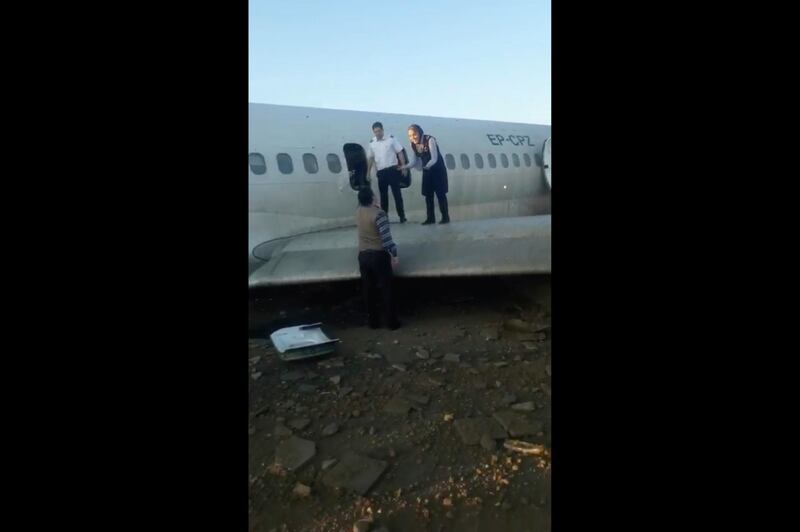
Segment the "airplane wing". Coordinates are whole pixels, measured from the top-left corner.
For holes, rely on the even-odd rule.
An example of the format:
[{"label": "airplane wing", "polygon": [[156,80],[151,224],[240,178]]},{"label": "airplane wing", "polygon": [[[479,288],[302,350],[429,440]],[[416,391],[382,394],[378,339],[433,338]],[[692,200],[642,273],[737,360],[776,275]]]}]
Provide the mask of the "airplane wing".
[{"label": "airplane wing", "polygon": [[[435,277],[551,273],[551,215],[535,216],[459,221],[448,224],[423,226],[419,223],[391,224],[392,236],[398,247],[400,263],[394,274],[399,277]],[[288,238],[262,247],[268,254],[268,259],[251,273],[249,279],[249,287],[292,284],[359,278],[357,234],[354,227],[315,232]]]}]

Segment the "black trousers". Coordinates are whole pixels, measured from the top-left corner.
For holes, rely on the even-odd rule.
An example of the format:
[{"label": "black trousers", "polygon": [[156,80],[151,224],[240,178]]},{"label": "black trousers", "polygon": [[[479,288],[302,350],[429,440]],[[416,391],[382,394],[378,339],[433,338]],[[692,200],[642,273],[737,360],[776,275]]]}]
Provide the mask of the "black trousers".
[{"label": "black trousers", "polygon": [[377,172],[381,209],[386,212],[388,217],[389,211],[388,189],[391,188],[398,215],[402,221],[405,217],[404,206],[401,189],[399,185],[399,181],[402,173],[395,167],[381,169]]},{"label": "black trousers", "polygon": [[[449,214],[446,193],[436,188],[435,193],[441,214],[443,220],[449,220]],[[435,221],[434,196],[435,195],[431,194],[425,196],[426,202],[426,209],[427,211],[426,220],[431,222]]]},{"label": "black trousers", "polygon": [[366,303],[369,325],[377,328],[381,323],[381,315],[379,311],[379,303],[382,303],[383,314],[387,324],[390,328],[398,323],[396,313],[393,289],[393,278],[390,255],[387,251],[367,250],[359,253],[358,257],[364,298]]}]

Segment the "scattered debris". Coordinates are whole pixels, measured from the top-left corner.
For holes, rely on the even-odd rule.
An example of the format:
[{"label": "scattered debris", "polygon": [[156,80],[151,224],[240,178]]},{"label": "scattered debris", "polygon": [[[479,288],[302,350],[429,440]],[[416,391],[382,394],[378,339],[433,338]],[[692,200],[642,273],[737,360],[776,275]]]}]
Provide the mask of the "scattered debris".
[{"label": "scattered debris", "polygon": [[[521,522],[519,513],[532,516],[531,529],[549,529],[549,501],[550,433],[543,432],[550,422],[551,347],[549,330],[517,331],[531,324],[549,323],[548,307],[532,300],[534,292],[508,287],[508,300],[498,299],[490,289],[469,309],[448,306],[443,320],[440,307],[454,295],[435,298],[417,315],[408,314],[411,325],[391,334],[369,330],[364,322],[361,294],[344,286],[330,290],[322,285],[276,291],[274,302],[257,305],[258,323],[293,323],[278,320],[277,309],[286,308],[288,316],[296,316],[306,303],[317,314],[331,316],[331,331],[343,336],[342,350],[311,361],[287,363],[274,348],[250,347],[249,374],[261,373],[259,380],[250,386],[248,428],[250,446],[249,507],[252,529],[278,532],[293,530],[351,530],[388,531],[382,522],[398,530],[462,530],[480,522],[482,527],[500,530]],[[490,287],[506,289],[504,282]]]},{"label": "scattered debris", "polygon": [[272,463],[267,467],[266,472],[274,476],[285,477],[286,475],[286,469],[278,463]]},{"label": "scattered debris", "polygon": [[311,493],[311,488],[308,486],[299,482],[295,486],[292,493],[299,497],[304,498],[309,497]]},{"label": "scattered debris", "polygon": [[349,451],[336,466],[331,469],[322,478],[323,484],[332,487],[338,487],[350,490],[362,495],[366,494],[372,486],[383,473],[388,466],[387,462],[366,457]]},{"label": "scattered debris", "polygon": [[504,446],[506,449],[528,455],[542,455],[545,451],[544,445],[534,444],[519,440],[513,440],[509,439],[504,442]]},{"label": "scattered debris", "polygon": [[333,352],[340,340],[336,338],[329,338],[320,327],[321,323],[315,323],[283,328],[270,333],[270,338],[277,349],[279,358],[286,362],[322,356]]},{"label": "scattered debris", "polygon": [[544,422],[529,420],[524,415],[511,411],[496,412],[493,417],[498,421],[509,434],[513,437],[529,436],[536,435],[542,431]]},{"label": "scattered debris", "polygon": [[383,411],[390,414],[401,415],[405,415],[411,410],[412,406],[408,400],[404,398],[399,396],[395,396],[387,402],[383,409]]},{"label": "scattered debris", "polygon": [[329,436],[333,435],[337,433],[339,429],[339,425],[335,422],[333,422],[328,425],[322,430],[322,435],[325,436]]},{"label": "scattered debris", "polygon": [[536,404],[532,401],[528,401],[526,402],[513,404],[511,407],[513,410],[520,411],[525,411],[530,412],[536,410]]},{"label": "scattered debris", "polygon": [[312,441],[303,439],[293,435],[292,437],[279,443],[276,449],[275,463],[290,471],[296,471],[308,462],[316,453],[316,444]]}]

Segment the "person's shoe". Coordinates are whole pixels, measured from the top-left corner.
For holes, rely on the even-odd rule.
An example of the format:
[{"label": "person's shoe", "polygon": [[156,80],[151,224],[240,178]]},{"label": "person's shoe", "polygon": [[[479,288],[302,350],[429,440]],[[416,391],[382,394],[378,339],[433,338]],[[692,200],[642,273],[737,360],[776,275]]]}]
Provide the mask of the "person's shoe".
[{"label": "person's shoe", "polygon": [[400,219],[400,223],[402,224],[406,222],[408,220],[404,217],[401,217]]},{"label": "person's shoe", "polygon": [[439,223],[442,224],[446,224],[450,222],[449,216],[444,218],[443,217]]},{"label": "person's shoe", "polygon": [[389,325],[388,328],[391,331],[397,330],[397,329],[401,328],[401,323],[398,321],[397,321],[392,324]]},{"label": "person's shoe", "polygon": [[421,223],[421,225],[425,225],[434,224],[435,222],[435,220],[425,220],[425,221]]},{"label": "person's shoe", "polygon": [[379,329],[380,327],[380,322],[374,321],[370,321],[368,325],[370,329]]}]

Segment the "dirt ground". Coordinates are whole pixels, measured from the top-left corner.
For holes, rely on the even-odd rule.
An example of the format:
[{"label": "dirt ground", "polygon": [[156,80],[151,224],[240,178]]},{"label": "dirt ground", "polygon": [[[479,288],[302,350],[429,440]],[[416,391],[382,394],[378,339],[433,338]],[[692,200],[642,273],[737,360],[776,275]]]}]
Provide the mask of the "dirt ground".
[{"label": "dirt ground", "polygon": [[[250,316],[249,510],[251,531],[315,530],[464,531],[550,531],[550,280],[544,276],[457,279],[396,280],[401,330],[368,329],[357,281],[258,290],[251,293]],[[342,339],[333,355],[289,363],[280,360],[267,335],[280,327],[319,321],[329,336]],[[533,444],[526,452],[505,448],[516,440]]]}]

